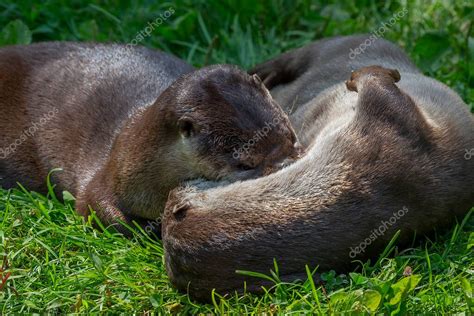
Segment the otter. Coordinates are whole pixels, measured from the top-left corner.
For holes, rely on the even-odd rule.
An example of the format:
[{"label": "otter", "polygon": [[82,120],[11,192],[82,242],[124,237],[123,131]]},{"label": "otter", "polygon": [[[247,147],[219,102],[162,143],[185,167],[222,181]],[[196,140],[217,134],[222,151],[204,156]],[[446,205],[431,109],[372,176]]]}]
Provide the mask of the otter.
[{"label": "otter", "polygon": [[307,147],[307,153],[295,163],[268,176],[208,189],[188,185],[171,191],[163,221],[163,237],[166,267],[172,285],[197,299],[208,300],[212,289],[221,294],[243,291],[256,291],[269,282],[237,273],[237,269],[269,274],[274,258],[278,264],[280,279],[287,282],[306,278],[305,265],[320,272],[331,270],[347,272],[354,268],[356,261],[377,257],[399,230],[398,245],[406,244],[415,234],[422,235],[452,222],[455,217],[464,216],[474,203],[474,163],[464,158],[466,151],[474,147],[474,120],[466,105],[456,93],[443,84],[422,74],[399,47],[383,39],[376,40],[361,54],[354,56],[349,53],[371,38],[361,35],[325,39],[286,53],[254,68],[249,72],[260,76],[277,102],[286,110],[294,108],[290,119],[303,146]]},{"label": "otter", "polygon": [[[49,170],[61,167],[64,171],[51,175],[57,193],[68,189],[77,198],[76,205],[78,212],[86,216],[93,208],[104,225],[136,222],[143,226],[161,217],[169,191],[184,181],[197,178],[232,181],[256,177],[276,170],[296,157],[301,149],[287,116],[275,102],[259,78],[230,65],[216,65],[197,70],[175,57],[151,49],[114,44],[53,42],[0,48],[0,155],[0,186],[7,189],[15,186],[17,182],[34,191],[47,192],[45,183]],[[266,127],[266,137],[260,137],[254,146],[244,146],[261,130]],[[118,225],[118,229],[126,234],[127,230]],[[246,150],[236,152],[242,145]],[[159,226],[155,233],[159,236]]]}]

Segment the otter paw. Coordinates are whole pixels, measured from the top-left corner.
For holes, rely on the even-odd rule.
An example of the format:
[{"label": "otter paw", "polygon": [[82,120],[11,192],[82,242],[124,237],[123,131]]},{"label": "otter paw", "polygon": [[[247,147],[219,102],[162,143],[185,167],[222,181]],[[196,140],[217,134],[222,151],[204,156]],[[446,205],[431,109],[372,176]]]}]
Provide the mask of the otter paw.
[{"label": "otter paw", "polygon": [[371,76],[382,79],[389,80],[393,83],[398,82],[401,77],[399,72],[395,69],[390,69],[379,66],[373,65],[375,66],[370,66],[362,68],[352,72],[350,79],[346,81],[346,88],[350,91],[358,92],[358,83],[361,78],[367,76]]}]

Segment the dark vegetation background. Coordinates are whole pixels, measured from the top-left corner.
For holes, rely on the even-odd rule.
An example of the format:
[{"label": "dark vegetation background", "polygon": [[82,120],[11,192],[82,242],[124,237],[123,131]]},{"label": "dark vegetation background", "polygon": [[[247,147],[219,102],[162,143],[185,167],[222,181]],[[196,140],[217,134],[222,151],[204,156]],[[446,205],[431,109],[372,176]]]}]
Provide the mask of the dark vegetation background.
[{"label": "dark vegetation background", "polygon": [[[346,275],[337,275],[333,270],[321,274],[323,282],[315,284],[308,268],[308,279],[292,284],[280,282],[276,268],[266,276],[275,282],[274,290],[262,295],[231,295],[208,304],[198,304],[172,288],[167,278],[162,259],[163,251],[162,244],[143,233],[137,233],[131,240],[92,228],[93,217],[86,222],[74,212],[70,195],[65,195],[66,204],[60,202],[51,194],[45,197],[23,188],[8,191],[0,188],[0,314],[49,313],[54,314],[79,313],[144,314],[158,313],[185,314],[209,313],[226,314],[306,314],[376,313],[396,315],[411,314],[474,314],[474,297],[472,287],[474,280],[474,220],[468,216],[449,230],[440,232],[405,250],[398,250],[395,243],[389,245],[376,262],[363,262],[357,270]],[[142,1],[107,0],[103,1],[63,0],[36,1],[20,0],[0,0],[0,46],[53,40],[88,41],[131,43],[151,23],[171,8],[175,12],[142,40],[140,44],[170,52],[197,66],[216,63],[232,63],[246,68],[284,52],[323,37],[373,32],[397,13],[406,8],[406,15],[385,32],[384,37],[401,45],[425,74],[434,77],[455,89],[474,112],[474,5],[474,1],[384,1],[370,0],[352,1],[231,0],[225,1],[210,0]]]},{"label": "dark vegetation background", "polygon": [[246,68],[292,48],[298,47],[317,39],[330,36],[373,32],[396,13],[406,8],[408,13],[385,33],[385,38],[394,41],[403,47],[426,74],[434,77],[454,88],[473,109],[474,89],[474,35],[472,30],[474,17],[474,2],[469,0],[443,1],[379,1],[375,0],[347,1],[301,1],[281,0],[267,1],[245,0],[226,0],[126,1],[112,0],[99,1],[65,0],[33,1],[24,0],[16,1],[1,0],[0,5],[0,24],[3,28],[0,38],[0,45],[57,40],[116,42],[128,43],[153,20],[170,7],[176,12],[139,44],[168,51],[198,66],[215,63],[234,63]]}]

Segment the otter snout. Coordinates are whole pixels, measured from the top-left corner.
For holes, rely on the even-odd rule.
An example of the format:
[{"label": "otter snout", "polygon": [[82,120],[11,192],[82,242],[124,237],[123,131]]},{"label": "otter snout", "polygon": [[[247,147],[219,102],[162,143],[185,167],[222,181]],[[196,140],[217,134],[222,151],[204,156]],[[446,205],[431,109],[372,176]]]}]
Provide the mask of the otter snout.
[{"label": "otter snout", "polygon": [[293,143],[289,140],[287,141],[281,141],[276,144],[261,144],[262,148],[256,148],[251,152],[245,154],[239,157],[236,165],[238,170],[226,177],[232,181],[252,179],[259,177],[268,175],[286,167],[293,163],[304,155],[304,147],[298,142]]},{"label": "otter snout", "polygon": [[304,153],[304,148],[299,142],[293,143],[288,142],[284,145],[277,146],[265,159],[263,164],[262,175],[265,176],[272,173],[284,168],[294,163],[297,159],[301,158]]}]

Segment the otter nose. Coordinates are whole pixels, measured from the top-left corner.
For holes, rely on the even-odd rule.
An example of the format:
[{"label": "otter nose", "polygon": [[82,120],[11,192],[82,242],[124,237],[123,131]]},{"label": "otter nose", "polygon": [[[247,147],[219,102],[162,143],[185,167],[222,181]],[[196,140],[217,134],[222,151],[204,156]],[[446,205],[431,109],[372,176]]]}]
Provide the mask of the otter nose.
[{"label": "otter nose", "polygon": [[293,154],[292,158],[297,159],[304,155],[305,151],[305,149],[303,145],[300,144],[302,143],[296,142],[293,146],[294,150],[294,154]]},{"label": "otter nose", "polygon": [[283,168],[284,168],[290,165],[297,160],[294,158],[288,158],[276,164],[276,167],[280,169]]},{"label": "otter nose", "polygon": [[267,157],[264,164],[263,171],[264,176],[272,173],[278,170],[288,166],[294,162],[303,155],[304,149],[302,145],[298,142],[294,144],[287,144],[283,146],[279,146],[272,151]]},{"label": "otter nose", "polygon": [[293,158],[286,158],[286,159],[278,161],[279,162],[268,164],[263,170],[263,176],[269,175],[270,174],[276,171],[285,168],[297,160]]}]

